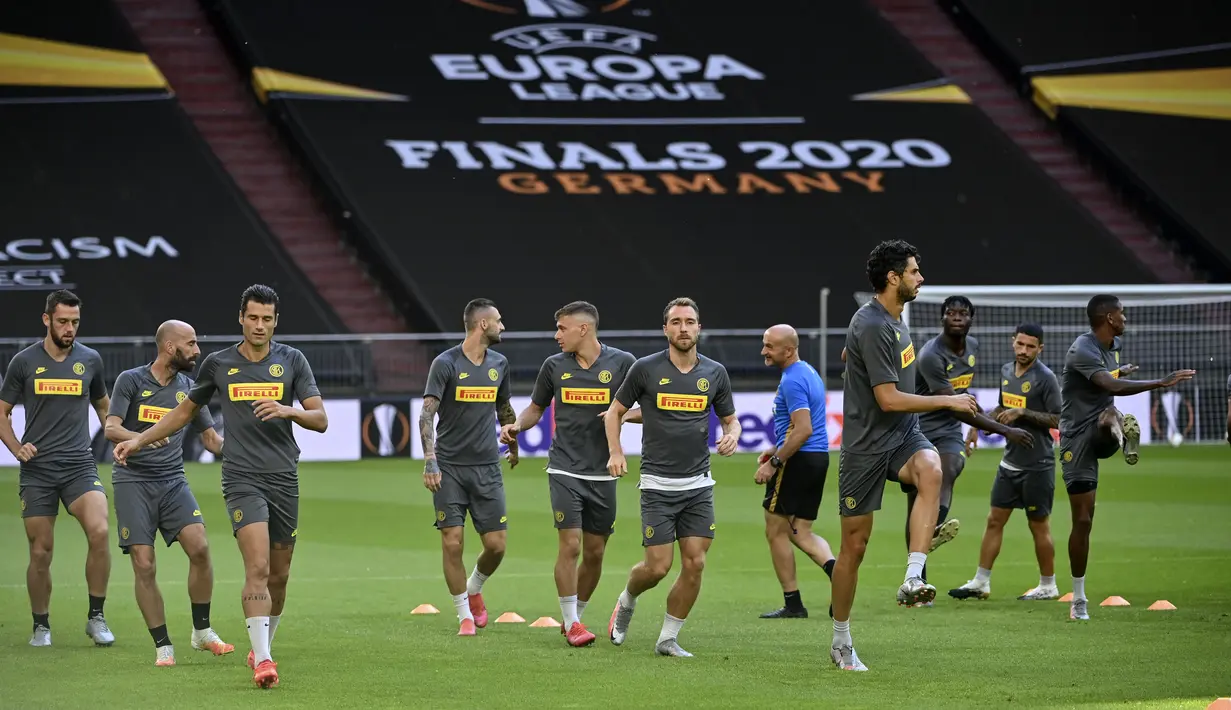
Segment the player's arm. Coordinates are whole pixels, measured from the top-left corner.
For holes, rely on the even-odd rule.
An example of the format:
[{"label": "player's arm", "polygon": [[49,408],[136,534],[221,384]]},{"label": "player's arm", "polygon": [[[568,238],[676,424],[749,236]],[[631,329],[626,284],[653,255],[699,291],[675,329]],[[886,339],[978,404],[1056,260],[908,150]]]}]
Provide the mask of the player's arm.
[{"label": "player's arm", "polygon": [[627,471],[627,464],[621,441],[620,433],[624,415],[629,412],[633,404],[639,401],[645,390],[645,374],[647,370],[639,360],[632,365],[616,393],[604,419],[604,425],[609,451],[608,471],[614,477],[623,476]]},{"label": "player's arm", "polygon": [[729,456],[735,453],[742,430],[742,426],[739,421],[734,407],[732,390],[728,374],[724,366],[720,371],[713,386],[715,391],[712,405],[715,414],[718,418],[723,432],[717,443],[717,451],[720,455]]},{"label": "player's arm", "polygon": [[1017,422],[1047,431],[1059,428],[1059,417],[1062,406],[1059,384],[1054,376],[1050,376],[1042,381],[1043,390],[1042,394],[1043,410],[1014,409],[1009,411],[1017,413]]},{"label": "player's arm", "polygon": [[501,427],[500,436],[500,442],[510,446],[516,444],[516,435],[525,430],[538,424],[554,396],[554,384],[551,374],[551,360],[547,359],[542,365],[531,394],[531,401],[514,420],[511,424],[505,424]]},{"label": "player's arm", "polygon": [[643,423],[642,410],[640,406],[627,410],[622,416],[622,423],[635,423],[639,424]]},{"label": "player's arm", "polygon": [[1230,445],[1231,443],[1231,376],[1229,375],[1227,383],[1227,402],[1228,406],[1227,425],[1227,440]]},{"label": "player's arm", "polygon": [[775,455],[784,463],[801,448],[813,433],[812,418],[806,390],[801,382],[795,378],[783,384],[783,392],[787,409],[790,417],[790,426],[782,446],[775,451]]},{"label": "player's arm", "polygon": [[419,420],[420,437],[425,459],[424,472],[424,486],[434,492],[440,488],[440,473],[435,446],[436,441],[435,420],[441,401],[453,375],[451,366],[443,357],[437,357],[433,361],[429,369]]},{"label": "player's arm", "polygon": [[205,357],[199,369],[199,376],[190,389],[187,397],[173,409],[162,417],[155,425],[135,437],[116,445],[113,455],[116,461],[123,465],[128,455],[137,451],[153,442],[169,437],[189,424],[194,418],[199,408],[207,404],[217,389],[215,381],[216,359],[213,353]]},{"label": "player's arm", "polygon": [[25,386],[25,359],[15,358],[10,363],[0,389],[0,439],[13,456],[21,462],[29,461],[38,451],[32,443],[22,444],[16,435],[12,425],[11,413],[16,403],[21,401]]},{"label": "player's arm", "polygon": [[[516,423],[517,415],[511,403],[511,374],[508,370],[508,365],[506,361],[506,372],[497,390],[496,403],[496,413],[498,422],[502,427]],[[515,437],[508,443],[508,459],[511,467],[517,466],[518,458],[518,444]]]},{"label": "player's arm", "polygon": [[224,439],[215,429],[212,415],[208,407],[201,407],[192,421],[192,430],[198,434],[203,446],[211,453],[216,456],[221,456]]},{"label": "player's arm", "polygon": [[302,404],[302,409],[289,405],[283,405],[272,400],[260,400],[254,403],[254,413],[262,421],[280,418],[288,419],[306,429],[323,434],[328,429],[328,418],[319,389],[307,359],[301,352],[295,351],[292,384],[296,399]]},{"label": "player's arm", "polygon": [[1066,367],[1071,367],[1093,384],[1114,396],[1129,396],[1143,392],[1166,388],[1192,378],[1195,374],[1195,370],[1178,370],[1160,380],[1136,381],[1114,378],[1103,364],[1102,355],[1091,342],[1082,339],[1071,347],[1066,359]]},{"label": "player's arm", "polygon": [[877,404],[883,412],[919,413],[943,410],[974,412],[978,408],[973,396],[922,396],[897,390],[899,375],[899,354],[896,348],[896,337],[892,327],[887,324],[879,327],[862,329],[856,336],[863,355],[868,376]]}]

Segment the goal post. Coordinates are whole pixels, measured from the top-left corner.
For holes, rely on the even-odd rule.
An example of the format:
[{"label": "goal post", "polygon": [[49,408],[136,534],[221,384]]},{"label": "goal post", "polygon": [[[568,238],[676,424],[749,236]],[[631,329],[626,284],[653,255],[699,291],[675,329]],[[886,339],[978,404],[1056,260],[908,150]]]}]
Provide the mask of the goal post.
[{"label": "goal post", "polygon": [[[906,306],[903,316],[918,347],[941,332],[941,304],[952,295],[966,296],[975,306],[976,313],[970,333],[980,340],[974,388],[984,410],[996,406],[1000,367],[1013,359],[1012,338],[1018,324],[1032,322],[1044,328],[1044,349],[1040,358],[1061,378],[1066,351],[1076,337],[1090,328],[1085,310],[1088,300],[1095,294],[1115,294],[1124,306],[1127,321],[1122,354],[1123,361],[1140,366],[1131,379],[1158,379],[1178,369],[1196,369],[1195,379],[1170,389],[1117,398],[1117,408],[1137,416],[1142,425],[1142,443],[1165,442],[1176,432],[1187,442],[1225,442],[1227,414],[1227,379],[1231,371],[1231,284],[1109,285],[1088,284],[1057,286],[1004,285],[935,285],[925,282],[918,297]],[[860,305],[873,296],[869,291],[854,294]],[[989,443],[998,443],[999,437],[989,437]]]}]

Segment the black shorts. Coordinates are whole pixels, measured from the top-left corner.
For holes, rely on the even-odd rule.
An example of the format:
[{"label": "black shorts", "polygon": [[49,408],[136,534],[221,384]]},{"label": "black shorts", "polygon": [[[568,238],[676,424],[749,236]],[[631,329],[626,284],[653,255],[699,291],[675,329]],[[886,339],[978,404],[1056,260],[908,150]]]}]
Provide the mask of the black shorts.
[{"label": "black shorts", "polygon": [[797,452],[788,459],[783,468],[776,472],[767,483],[763,507],[768,512],[792,518],[815,521],[822,501],[829,463],[829,452]]}]

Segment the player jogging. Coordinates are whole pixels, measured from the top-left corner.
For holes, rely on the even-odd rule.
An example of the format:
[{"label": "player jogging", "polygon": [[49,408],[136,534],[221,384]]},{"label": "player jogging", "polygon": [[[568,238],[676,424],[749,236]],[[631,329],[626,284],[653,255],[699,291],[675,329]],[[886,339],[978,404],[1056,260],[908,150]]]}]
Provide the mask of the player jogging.
[{"label": "player jogging", "polygon": [[[928,341],[918,352],[918,374],[916,394],[923,396],[966,394],[972,386],[979,343],[975,337],[968,335],[975,313],[975,306],[968,298],[958,295],[949,297],[942,303],[941,312],[942,333]],[[942,411],[920,413],[919,422],[921,431],[937,450],[941,459],[942,474],[937,525],[928,550],[929,554],[956,536],[960,527],[959,519],[947,520],[955,482],[963,471],[965,460],[961,423],[1003,436],[1010,442],[1028,448],[1034,444],[1030,433],[1020,428],[1006,426],[986,416],[977,410],[973,413]],[[917,495],[911,491],[908,495],[905,529],[906,545],[910,548],[911,513]],[[921,578],[927,582],[926,565]]]},{"label": "player jogging", "polygon": [[[956,599],[989,598],[992,567],[1000,551],[1004,528],[1015,508],[1024,509],[1034,542],[1040,576],[1038,586],[1019,596],[1018,600],[1050,600],[1059,598],[1060,594],[1055,583],[1054,550],[1049,521],[1054,498],[1055,478],[1055,462],[1051,430],[1058,428],[1061,405],[1060,385],[1054,373],[1038,359],[1043,349],[1043,329],[1035,324],[1022,324],[1017,327],[1013,341],[1014,361],[1004,364],[1001,370],[999,404],[991,414],[1003,424],[1019,426],[1028,430],[1034,438],[1034,447],[1023,447],[1011,441],[1007,442],[991,488],[990,510],[982,540],[976,577],[948,593]],[[971,428],[966,442],[972,451],[977,441],[977,430]]]},{"label": "player jogging", "polygon": [[[265,689],[279,684],[279,675],[270,648],[284,609],[289,575],[298,530],[299,484],[297,469],[300,452],[291,423],[321,434],[327,430],[328,420],[321,395],[306,357],[296,348],[272,341],[279,316],[279,298],[271,287],[255,284],[242,292],[239,316],[244,340],[240,343],[206,356],[187,398],[138,437],[116,445],[115,460],[125,466],[127,457],[153,442],[170,436],[191,423],[217,391],[221,396],[221,412],[226,433],[221,466],[221,488],[245,569],[245,580],[241,599],[251,646],[248,661],[256,684]],[[293,406],[297,399],[303,409]]]},{"label": "player jogging", "polygon": [[[89,430],[89,412],[92,407],[103,426],[109,404],[100,354],[75,340],[80,325],[81,300],[71,291],[57,290],[48,295],[42,320],[47,330],[44,339],[18,352],[9,363],[0,391],[0,439],[19,462],[19,494],[23,521],[29,544],[27,583],[33,619],[31,646],[51,646],[49,614],[54,528],[60,503],[77,520],[86,536],[88,547],[85,570],[89,604],[85,633],[99,646],[110,646],[115,639],[104,618],[103,610],[111,566],[106,493],[98,477]],[[16,437],[11,418],[13,407],[24,403],[25,425],[21,441]]]},{"label": "player jogging", "polygon": [[597,335],[599,316],[596,307],[580,300],[566,305],[555,313],[556,327],[555,339],[563,351],[544,360],[528,406],[519,414],[516,422],[502,426],[501,443],[514,445],[518,433],[536,425],[548,408],[552,407],[553,432],[547,468],[551,504],[559,539],[555,576],[563,622],[561,630],[570,646],[586,646],[596,638],[581,622],[581,615],[599,581],[608,537],[614,530],[617,506],[616,481],[606,469],[607,449],[604,421],[607,409],[635,359],[633,355],[600,342]]},{"label": "player jogging", "polygon": [[1114,398],[1169,387],[1193,377],[1195,370],[1179,370],[1160,380],[1131,381],[1120,378],[1137,371],[1136,365],[1121,364],[1121,337],[1125,330],[1126,319],[1121,301],[1114,295],[1095,295],[1087,304],[1087,314],[1091,330],[1078,336],[1067,351],[1062,379],[1062,400],[1060,420],[1060,456],[1063,478],[1070,501],[1072,526],[1068,547],[1073,584],[1070,619],[1089,620],[1088,605],[1084,586],[1099,470],[1099,460],[1109,458],[1121,449],[1128,465],[1135,465],[1139,457],[1140,424],[1133,415],[1121,414],[1114,405]]},{"label": "player jogging", "polygon": [[935,588],[920,579],[937,521],[942,474],[939,455],[920,430],[917,413],[944,409],[972,413],[978,408],[972,395],[918,396],[915,392],[916,352],[907,326],[900,320],[905,303],[915,299],[923,279],[919,269],[917,249],[902,240],[882,241],[869,255],[866,271],[876,296],[853,314],[846,336],[843,444],[839,459],[839,495],[842,537],[839,557],[832,579],[834,633],[830,659],[842,670],[867,671],[855,652],[849,626],[858,574],[873,525],[873,512],[880,509],[886,480],[897,481],[906,493],[915,488],[918,496],[911,520],[911,545],[904,581],[896,594],[899,605],[925,604],[934,600]]},{"label": "player jogging", "polygon": [[644,559],[633,567],[609,621],[609,637],[614,645],[623,645],[639,594],[655,587],[670,572],[674,553],[672,544],[678,540],[682,562],[681,572],[668,594],[665,619],[654,649],[657,655],[687,657],[692,655],[680,647],[677,637],[700,591],[706,555],[714,536],[715,522],[709,444],[709,413],[712,408],[722,425],[722,435],[716,444],[719,455],[730,456],[735,452],[741,429],[735,411],[729,378],[725,366],[696,352],[700,330],[699,309],[691,298],[676,298],[663,311],[663,331],[670,345],[666,350],[638,359],[632,366],[605,419],[610,475],[620,477],[628,471],[620,437],[622,418],[636,403],[640,405],[643,423],[640,480]]},{"label": "player jogging", "polygon": [[798,333],[789,325],[775,325],[764,332],[762,353],[766,365],[780,368],[781,376],[773,404],[775,446],[761,455],[754,479],[758,485],[767,485],[763,503],[767,539],[775,572],[783,590],[784,604],[782,608],[761,614],[761,618],[808,618],[798,586],[793,545],[802,551],[830,577],[836,561],[828,542],[812,531],[822,499],[829,463],[829,443],[826,424],[826,391],[821,377],[811,365],[800,360]]},{"label": "player jogging", "polygon": [[[510,401],[510,376],[507,358],[489,347],[500,342],[504,325],[494,302],[481,298],[470,301],[464,309],[465,340],[437,356],[430,365],[419,424],[425,460],[423,485],[432,492],[436,526],[441,532],[444,577],[460,621],[459,636],[473,636],[489,622],[482,594],[483,585],[501,564],[506,548],[507,514],[497,434],[493,414],[502,426],[517,420]],[[463,561],[464,523],[468,512],[484,547],[469,578],[465,577]],[[519,462],[516,440],[510,446],[508,456],[511,469]],[[438,412],[440,419],[438,432],[433,421]]]},{"label": "player jogging", "polygon": [[[174,650],[166,624],[163,601],[156,579],[155,535],[160,531],[168,548],[177,540],[189,559],[188,585],[193,624],[191,647],[221,655],[232,653],[234,646],[223,642],[210,626],[210,608],[213,586],[213,573],[202,513],[185,477],[183,452],[184,428],[164,440],[154,442],[145,450],[129,455],[125,465],[115,464],[112,477],[120,548],[133,561],[135,597],[156,647],[156,667],[175,666]],[[186,399],[193,382],[185,373],[193,370],[200,353],[194,329],[182,321],[167,321],[160,325],[155,336],[157,355],[152,363],[121,372],[114,385],[105,432],[106,438],[117,444],[137,436]],[[208,408],[199,409],[191,425],[207,450],[220,457],[223,441],[216,431]]]}]

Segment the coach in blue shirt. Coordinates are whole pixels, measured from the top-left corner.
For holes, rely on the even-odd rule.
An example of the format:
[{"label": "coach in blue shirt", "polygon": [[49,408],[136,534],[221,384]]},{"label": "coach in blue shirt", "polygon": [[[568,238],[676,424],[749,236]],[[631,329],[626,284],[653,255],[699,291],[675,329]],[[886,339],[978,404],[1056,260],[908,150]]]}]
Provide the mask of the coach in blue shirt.
[{"label": "coach in blue shirt", "polygon": [[835,559],[828,542],[811,531],[821,502],[829,464],[829,445],[826,427],[826,391],[820,376],[812,366],[798,358],[798,333],[790,325],[775,325],[764,332],[762,354],[767,365],[781,368],[782,374],[773,407],[776,446],[761,455],[755,479],[758,484],[768,484],[764,500],[767,539],[774,567],[783,590],[784,604],[782,608],[762,614],[760,618],[808,618],[798,586],[793,545],[805,553],[831,577]]}]

